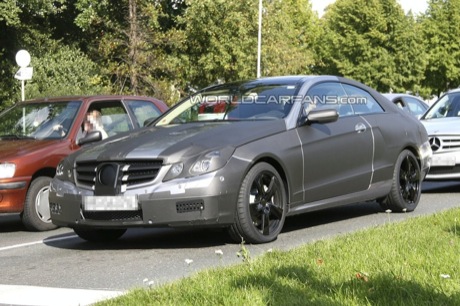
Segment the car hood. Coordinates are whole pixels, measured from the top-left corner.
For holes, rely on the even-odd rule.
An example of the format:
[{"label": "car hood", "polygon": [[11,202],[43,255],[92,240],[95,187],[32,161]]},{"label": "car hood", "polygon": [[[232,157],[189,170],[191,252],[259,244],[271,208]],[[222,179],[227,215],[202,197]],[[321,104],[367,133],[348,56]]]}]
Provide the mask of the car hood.
[{"label": "car hood", "polygon": [[18,157],[37,152],[41,150],[45,150],[49,147],[51,143],[54,143],[58,140],[44,140],[24,139],[19,140],[0,140],[0,162],[12,160]]},{"label": "car hood", "polygon": [[427,131],[428,135],[451,135],[460,134],[460,117],[449,117],[447,118],[439,118],[433,119],[421,120],[422,124],[424,125]]},{"label": "car hood", "polygon": [[268,120],[266,121],[211,122],[193,123],[153,127],[149,127],[101,142],[77,153],[75,157],[77,161],[93,160],[104,161],[130,159],[162,159],[165,164],[171,164],[213,150],[229,147],[235,148],[249,142],[269,136],[286,130],[285,120]]}]

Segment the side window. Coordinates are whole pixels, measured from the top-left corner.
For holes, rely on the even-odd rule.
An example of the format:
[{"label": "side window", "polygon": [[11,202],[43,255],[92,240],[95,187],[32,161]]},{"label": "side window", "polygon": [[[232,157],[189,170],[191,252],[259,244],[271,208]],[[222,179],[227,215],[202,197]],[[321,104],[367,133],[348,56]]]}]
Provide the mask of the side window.
[{"label": "side window", "polygon": [[411,112],[411,113],[418,114],[423,114],[425,110],[421,105],[421,103],[417,100],[413,98],[409,97],[406,98],[407,105]]},{"label": "side window", "polygon": [[308,108],[319,109],[336,109],[341,117],[353,114],[353,110],[347,102],[347,95],[340,83],[327,82],[319,84],[313,87],[308,91],[307,96],[304,102],[311,105],[304,105],[304,109]]},{"label": "side window", "polygon": [[346,92],[348,96],[347,101],[348,99],[348,104],[352,107],[355,114],[379,113],[384,112],[383,108],[379,105],[377,101],[367,92],[359,88],[347,84],[343,84],[343,87]]},{"label": "side window", "polygon": [[133,129],[133,125],[125,109],[120,101],[108,101],[103,102],[93,102],[89,107],[89,112],[94,110],[98,111],[101,115],[101,122],[102,124],[101,131],[104,135],[106,133],[108,137],[115,135],[122,132],[128,131]]},{"label": "side window", "polygon": [[140,127],[144,126],[148,121],[156,118],[160,116],[161,115],[161,111],[151,102],[147,101],[137,101],[131,100],[133,101],[126,101],[128,106],[134,115],[135,115],[135,119]]}]

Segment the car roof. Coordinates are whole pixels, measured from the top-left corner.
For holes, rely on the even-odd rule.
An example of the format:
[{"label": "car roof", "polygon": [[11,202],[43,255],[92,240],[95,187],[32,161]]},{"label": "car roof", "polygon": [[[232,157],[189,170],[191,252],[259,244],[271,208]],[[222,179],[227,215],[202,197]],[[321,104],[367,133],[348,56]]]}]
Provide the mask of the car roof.
[{"label": "car roof", "polygon": [[225,83],[221,84],[214,84],[204,88],[197,91],[200,92],[204,92],[211,89],[215,89],[221,86],[236,86],[253,84],[255,85],[259,83],[268,85],[272,84],[283,85],[291,85],[294,83],[303,83],[305,84],[310,82],[315,83],[326,81],[337,81],[360,86],[366,88],[371,91],[375,91],[375,90],[360,82],[347,78],[338,76],[328,75],[288,75],[286,76],[275,76],[265,77],[254,79],[250,79]]}]

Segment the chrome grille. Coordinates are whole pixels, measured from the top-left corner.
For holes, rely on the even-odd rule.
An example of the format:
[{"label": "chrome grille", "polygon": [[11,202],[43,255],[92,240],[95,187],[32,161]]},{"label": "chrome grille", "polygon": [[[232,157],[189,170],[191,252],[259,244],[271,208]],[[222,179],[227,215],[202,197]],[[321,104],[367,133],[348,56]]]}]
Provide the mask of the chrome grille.
[{"label": "chrome grille", "polygon": [[[153,181],[156,177],[162,165],[162,160],[124,160],[122,161],[108,161],[108,163],[120,164],[120,170],[122,171],[123,183],[129,186],[137,185]],[[97,168],[99,164],[107,163],[106,161],[101,162],[97,161],[86,161],[77,163],[75,172],[77,183],[82,186],[86,186],[92,188],[96,182]]]},{"label": "chrome grille", "polygon": [[442,135],[433,135],[429,136],[429,141],[433,152],[447,152],[460,150],[460,136]]}]

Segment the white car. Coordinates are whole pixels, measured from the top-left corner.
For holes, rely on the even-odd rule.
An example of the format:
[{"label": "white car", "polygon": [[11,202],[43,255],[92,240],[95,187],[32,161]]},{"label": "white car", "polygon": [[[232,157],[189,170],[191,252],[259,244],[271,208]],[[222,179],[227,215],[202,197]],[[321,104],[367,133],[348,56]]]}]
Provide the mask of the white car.
[{"label": "white car", "polygon": [[431,162],[431,167],[425,180],[453,180],[460,179],[460,89],[455,89],[445,94],[439,98],[421,118],[421,121],[424,125],[428,133],[430,143],[433,154]]}]

